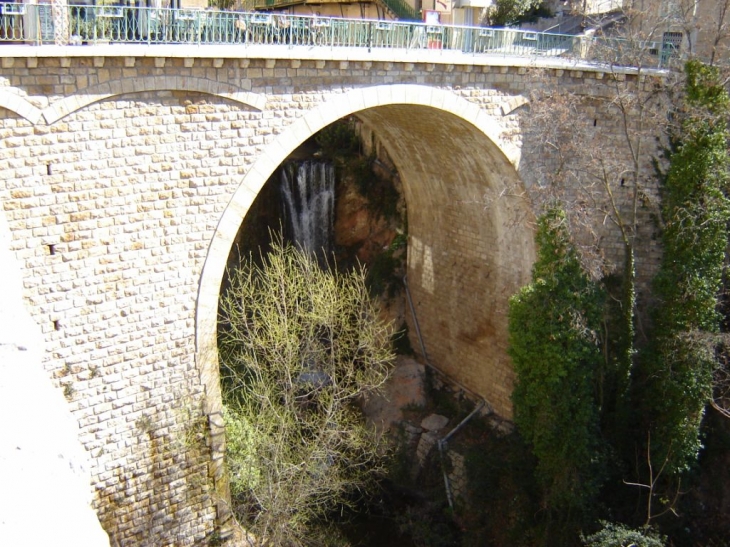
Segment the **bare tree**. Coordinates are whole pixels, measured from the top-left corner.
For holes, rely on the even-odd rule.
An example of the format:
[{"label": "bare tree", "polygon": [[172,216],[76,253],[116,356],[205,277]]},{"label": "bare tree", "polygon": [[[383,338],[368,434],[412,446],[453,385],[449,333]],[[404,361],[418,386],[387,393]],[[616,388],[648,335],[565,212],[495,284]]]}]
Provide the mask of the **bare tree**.
[{"label": "bare tree", "polygon": [[[583,96],[555,83],[549,73],[541,72],[535,76],[541,81],[530,97],[529,109],[523,119],[524,147],[531,150],[523,170],[530,200],[538,213],[556,202],[568,215],[573,235],[583,256],[584,265],[597,278],[619,269],[629,285],[630,292],[634,292],[637,236],[643,222],[658,211],[656,164],[662,144],[666,143],[667,113],[673,78],[648,74],[639,66],[629,72],[617,66],[608,66],[603,94],[592,97]],[[622,248],[619,253],[605,247],[613,239],[618,239]]]},{"label": "bare tree", "polygon": [[356,402],[382,385],[388,375],[393,355],[390,346],[391,327],[379,320],[378,311],[368,294],[362,270],[342,275],[320,269],[313,257],[295,248],[277,243],[259,266],[249,260],[234,274],[230,290],[222,301],[221,346],[222,373],[226,411],[227,459],[235,514],[251,536],[252,545],[296,546],[329,544],[322,524],[334,509],[357,501],[357,494],[367,490],[381,466],[380,441],[373,430],[366,425]]},{"label": "bare tree", "polygon": [[586,16],[587,26],[595,28],[595,35],[601,37],[593,42],[593,57],[613,63],[619,62],[627,66],[650,66],[666,68],[687,58],[698,58],[712,65],[727,60],[730,42],[730,0],[633,0],[621,3],[620,9],[607,17],[605,13],[594,16]]},{"label": "bare tree", "polygon": [[730,370],[727,363],[725,362],[716,368],[713,378],[713,397],[710,403],[712,407],[724,417],[730,419]]}]

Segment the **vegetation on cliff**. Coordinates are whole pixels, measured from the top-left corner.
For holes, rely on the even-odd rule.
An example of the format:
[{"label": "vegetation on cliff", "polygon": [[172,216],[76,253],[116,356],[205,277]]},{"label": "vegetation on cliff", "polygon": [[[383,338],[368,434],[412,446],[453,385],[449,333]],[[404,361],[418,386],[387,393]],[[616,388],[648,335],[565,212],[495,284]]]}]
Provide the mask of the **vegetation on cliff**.
[{"label": "vegetation on cliff", "polygon": [[[601,285],[612,286],[608,279],[592,280],[584,271],[571,245],[564,215],[550,209],[538,220],[538,259],[533,274],[533,282],[512,299],[510,310],[510,351],[518,378],[513,396],[516,424],[537,459],[537,475],[546,509],[557,510],[566,507],[596,507],[597,514],[632,522],[638,529],[602,520],[599,531],[583,539],[587,545],[614,545],[631,538],[638,545],[661,545],[667,539],[651,531],[650,525],[673,526],[659,517],[678,513],[683,486],[693,480],[702,444],[701,426],[705,408],[712,401],[713,373],[718,367],[721,317],[717,306],[726,257],[730,208],[728,201],[728,120],[730,100],[717,69],[692,60],[685,65],[685,90],[677,104],[667,173],[663,178],[660,224],[663,258],[652,288],[655,305],[651,322],[643,327],[646,338],[639,353],[623,351],[627,341],[611,331],[633,307],[612,305],[612,299],[600,299]],[[563,488],[564,498],[554,499],[554,486],[576,476],[573,488]],[[617,355],[631,357],[630,367],[611,367]],[[619,390],[614,409],[604,394]],[[631,295],[614,302],[633,302],[636,295]],[[681,545],[684,531],[671,539]],[[576,519],[571,524],[577,532],[582,524]],[[624,369],[628,388],[621,387]],[[589,464],[605,461],[606,467]]]},{"label": "vegetation on cliff", "polygon": [[662,237],[663,259],[653,287],[654,295],[659,301],[654,317],[653,339],[642,356],[644,382],[640,388],[643,414],[649,418],[648,431],[651,438],[651,455],[656,468],[664,464],[667,471],[676,474],[695,464],[701,446],[700,427],[705,407],[712,397],[712,377],[716,362],[716,347],[721,318],[717,300],[722,280],[727,243],[727,224],[730,219],[730,204],[727,197],[729,176],[727,119],[730,114],[730,99],[717,69],[692,60],[686,66],[686,94],[677,115],[680,119],[670,166],[663,185],[662,206],[663,233]]},{"label": "vegetation on cliff", "polygon": [[589,509],[597,493],[604,473],[596,394],[601,358],[599,339],[603,293],[583,270],[577,255],[570,242],[566,217],[561,211],[552,209],[540,218],[536,237],[538,257],[533,270],[533,281],[510,300],[509,349],[517,377],[513,395],[516,425],[537,459],[537,476],[543,492],[545,506],[559,513],[581,512]]}]

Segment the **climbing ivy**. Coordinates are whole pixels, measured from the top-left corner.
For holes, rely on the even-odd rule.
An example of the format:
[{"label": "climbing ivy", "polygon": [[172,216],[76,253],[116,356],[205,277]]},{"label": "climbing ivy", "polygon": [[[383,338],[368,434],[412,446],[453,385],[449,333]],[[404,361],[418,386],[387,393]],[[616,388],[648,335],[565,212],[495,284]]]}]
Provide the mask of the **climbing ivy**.
[{"label": "climbing ivy", "polygon": [[599,489],[602,473],[602,444],[600,437],[595,390],[601,358],[597,333],[604,299],[603,293],[584,271],[574,249],[570,244],[565,214],[558,210],[550,210],[540,218],[536,237],[538,257],[533,270],[532,283],[524,287],[510,300],[509,319],[509,353],[512,358],[517,378],[513,398],[516,425],[538,459],[537,474],[548,507],[563,511],[587,509]]},{"label": "climbing ivy", "polygon": [[718,332],[720,319],[717,309],[717,297],[720,286],[727,242],[727,223],[730,218],[730,209],[726,195],[728,184],[727,119],[730,112],[730,99],[721,82],[718,69],[691,60],[686,65],[686,91],[674,147],[663,189],[662,217],[664,228],[662,240],[664,252],[660,270],[654,281],[654,293],[659,302],[655,317],[655,336],[642,360],[645,366],[644,415],[650,417],[648,449],[653,461],[673,473],[681,472],[695,461],[700,447],[699,429],[705,406],[711,394],[712,373],[715,363],[714,347],[710,335]]}]

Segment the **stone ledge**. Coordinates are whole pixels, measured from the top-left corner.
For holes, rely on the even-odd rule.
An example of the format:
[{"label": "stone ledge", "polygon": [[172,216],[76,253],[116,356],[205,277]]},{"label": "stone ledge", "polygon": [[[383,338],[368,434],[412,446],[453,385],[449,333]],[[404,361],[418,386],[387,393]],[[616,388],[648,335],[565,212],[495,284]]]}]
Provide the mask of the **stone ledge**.
[{"label": "stone ledge", "polygon": [[[214,44],[198,45],[177,44],[169,45],[121,44],[75,46],[57,46],[3,45],[2,50],[3,67],[14,58],[77,58],[100,57],[152,58],[249,59],[264,59],[385,62],[396,63],[429,63],[438,65],[481,66],[563,69],[593,73],[615,73],[623,75],[637,74],[638,69],[629,67],[614,67],[572,59],[558,58],[508,56],[495,54],[479,54],[448,50],[410,49],[397,49],[337,48],[297,46],[257,45],[218,45]],[[641,73],[660,75],[667,74],[666,70],[644,68]]]}]

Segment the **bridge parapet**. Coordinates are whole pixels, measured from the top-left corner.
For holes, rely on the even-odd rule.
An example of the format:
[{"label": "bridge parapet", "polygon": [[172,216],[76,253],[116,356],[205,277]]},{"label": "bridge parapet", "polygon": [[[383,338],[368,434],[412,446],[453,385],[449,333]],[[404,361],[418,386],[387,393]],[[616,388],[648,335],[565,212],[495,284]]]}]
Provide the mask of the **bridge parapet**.
[{"label": "bridge parapet", "polygon": [[[616,38],[528,31],[518,29],[436,25],[414,22],[315,17],[283,14],[192,9],[178,9],[125,6],[83,6],[53,7],[49,4],[3,4],[0,22],[0,42],[46,45],[147,44],[163,45],[179,44],[235,46],[239,48],[264,45],[354,50],[385,50],[399,59],[413,50],[431,50],[430,56],[435,57],[442,52],[458,52],[471,56],[493,56],[533,58],[551,58],[615,66],[622,66],[626,64],[657,68],[664,66],[676,52],[657,43],[638,43]],[[638,58],[632,52],[638,48],[647,53]]]}]

